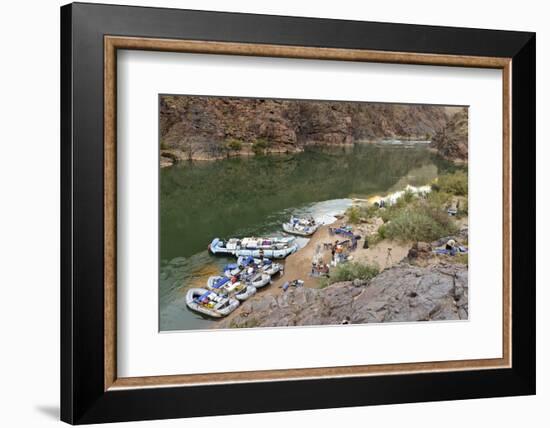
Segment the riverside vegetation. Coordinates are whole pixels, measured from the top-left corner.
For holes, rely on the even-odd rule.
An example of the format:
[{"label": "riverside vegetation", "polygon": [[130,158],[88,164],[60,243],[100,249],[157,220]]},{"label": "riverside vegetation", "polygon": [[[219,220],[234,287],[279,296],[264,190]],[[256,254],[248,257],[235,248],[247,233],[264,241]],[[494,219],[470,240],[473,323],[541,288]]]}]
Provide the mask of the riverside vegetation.
[{"label": "riverside vegetation", "polygon": [[[443,237],[454,235],[460,230],[453,218],[448,215],[447,209],[454,200],[462,201],[456,219],[467,217],[467,206],[468,180],[466,171],[458,171],[451,174],[444,174],[437,178],[431,185],[432,191],[423,198],[415,195],[408,190],[391,206],[382,208],[371,204],[366,204],[351,207],[346,210],[346,216],[349,223],[356,224],[369,221],[377,217],[381,218],[383,223],[374,234],[366,237],[370,244],[374,245],[384,239],[397,240],[404,242],[431,242]],[[351,262],[336,267],[332,272],[330,278],[321,280],[321,286],[324,287],[337,282],[358,280],[367,281],[378,275],[381,269],[377,266]],[[454,263],[467,264],[468,254],[461,254],[454,257]]]},{"label": "riverside vegetation", "polygon": [[321,279],[318,288],[304,288],[280,295],[267,295],[245,303],[239,314],[222,322],[222,327],[238,328],[382,322],[449,320],[468,320],[468,254],[461,254],[453,257],[435,256],[431,249],[443,245],[450,237],[467,245],[467,228],[461,227],[467,219],[467,207],[458,212],[456,216],[448,216],[447,208],[459,199],[467,201],[467,171],[458,171],[451,174],[444,174],[432,183],[432,191],[423,197],[406,192],[391,207],[383,208],[365,204],[348,208],[344,221],[354,220],[354,224],[367,223],[377,218],[383,221],[377,232],[367,238],[374,247],[390,233],[411,247],[406,258],[383,270],[376,264],[361,262],[350,262],[335,266],[328,278]]},{"label": "riverside vegetation", "polygon": [[458,171],[451,174],[444,174],[431,184],[432,191],[424,198],[420,198],[407,191],[393,205],[383,208],[373,205],[354,206],[348,209],[346,213],[350,223],[356,224],[365,219],[380,217],[385,223],[377,229],[377,235],[370,238],[375,242],[381,239],[392,239],[404,241],[425,241],[430,242],[440,237],[451,235],[457,232],[457,224],[444,208],[456,201],[457,207],[457,218],[468,215],[468,180],[466,171]]},{"label": "riverside vegetation", "polygon": [[[327,324],[468,319],[468,255],[435,256],[431,249],[443,245],[449,239],[453,238],[465,246],[468,242],[467,231],[467,210],[468,182],[466,169],[439,176],[431,185],[432,191],[423,197],[406,192],[391,206],[381,208],[373,205],[363,204],[347,208],[343,221],[357,225],[372,222],[377,219],[383,223],[374,234],[365,237],[374,248],[389,235],[410,247],[407,257],[382,270],[376,263],[354,261],[338,265],[331,270],[330,277],[321,279],[318,288],[297,289],[290,293],[260,297],[244,304],[239,314],[222,323],[222,327],[239,328]],[[447,209],[458,201],[463,201],[462,207],[455,216],[448,216]]]}]

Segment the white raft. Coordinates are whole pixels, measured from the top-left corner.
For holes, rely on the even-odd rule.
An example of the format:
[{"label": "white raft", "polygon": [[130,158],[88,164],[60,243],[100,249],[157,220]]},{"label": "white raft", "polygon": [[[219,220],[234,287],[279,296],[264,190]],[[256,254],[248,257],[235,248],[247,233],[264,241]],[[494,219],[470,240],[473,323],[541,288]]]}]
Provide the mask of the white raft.
[{"label": "white raft", "polygon": [[257,293],[257,288],[253,286],[249,285],[241,291],[235,294],[234,297],[239,300],[242,301],[246,300],[252,296]]},{"label": "white raft", "polygon": [[265,273],[259,272],[253,274],[249,277],[241,274],[241,279],[245,284],[250,285],[256,288],[256,289],[261,288],[271,283],[271,276]]},{"label": "white raft", "polygon": [[234,276],[239,276],[241,273],[243,269],[243,265],[241,265],[238,263],[230,263],[226,265],[225,265],[223,269],[223,272],[226,277],[230,278]]},{"label": "white raft", "polygon": [[274,262],[269,259],[259,259],[248,256],[249,257],[239,256],[236,266],[240,266],[247,267],[252,263],[256,268],[262,272],[272,276],[282,271],[282,264]]},{"label": "white raft", "polygon": [[233,298],[221,296],[212,291],[200,288],[190,288],[186,295],[186,305],[192,310],[205,315],[215,318],[220,318],[228,315],[236,309],[240,305],[239,301]]},{"label": "white raft", "polygon": [[313,218],[299,218],[292,216],[289,222],[282,224],[282,227],[285,232],[301,236],[310,236],[314,234],[319,228],[320,224],[316,222]]},{"label": "white raft", "polygon": [[241,301],[243,301],[254,295],[257,291],[255,287],[251,285],[246,285],[239,281],[233,282],[226,276],[210,276],[207,281],[207,285],[208,289],[218,292],[224,295],[232,296]]},{"label": "white raft", "polygon": [[257,258],[262,255],[268,258],[284,258],[298,250],[294,237],[278,237],[260,238],[248,237],[243,239],[233,238],[226,241],[215,238],[208,246],[209,251],[214,254],[227,254],[237,256],[251,256]]}]

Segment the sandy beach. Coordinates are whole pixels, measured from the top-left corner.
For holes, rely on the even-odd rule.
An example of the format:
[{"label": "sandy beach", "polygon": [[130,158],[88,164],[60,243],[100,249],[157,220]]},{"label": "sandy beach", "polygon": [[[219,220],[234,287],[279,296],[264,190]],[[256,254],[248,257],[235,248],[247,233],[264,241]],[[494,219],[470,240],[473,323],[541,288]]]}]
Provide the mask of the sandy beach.
[{"label": "sandy beach", "polygon": [[[323,226],[313,235],[305,247],[288,257],[284,262],[285,267],[283,276],[275,279],[270,289],[278,289],[286,281],[290,281],[296,279],[300,279],[304,281],[304,286],[314,288],[319,287],[319,278],[310,276],[311,270],[312,262],[318,250],[323,262],[329,264],[331,260],[331,253],[329,249],[323,249],[325,243],[333,243],[337,240],[342,241],[346,239],[338,235],[329,235],[329,227],[338,227],[345,224],[345,220],[337,220],[334,224]],[[365,249],[363,247],[364,238],[365,234],[359,225],[353,228],[354,233],[361,236],[356,250],[352,251],[350,261],[355,261],[370,264],[377,264],[381,270],[399,262],[406,256],[411,243],[398,243],[394,241],[384,240],[379,242],[375,245]],[[391,248],[391,256],[388,258],[388,248]]]},{"label": "sandy beach", "polygon": [[[307,244],[295,253],[287,257],[284,261],[279,262],[285,265],[283,275],[277,274],[270,285],[258,291],[256,295],[250,298],[249,301],[257,300],[269,295],[278,295],[283,293],[282,287],[285,282],[300,279],[304,281],[304,287],[319,288],[320,284],[320,278],[311,276],[312,261],[318,250],[324,263],[330,263],[331,257],[331,250],[322,248],[324,243],[333,243],[337,240],[345,240],[340,235],[329,235],[329,227],[337,227],[346,224],[343,218],[329,225],[324,225],[312,236]],[[356,250],[352,251],[350,260],[370,264],[377,264],[382,271],[398,263],[406,257],[411,244],[387,240],[381,241],[366,249],[363,248],[364,237],[368,226],[362,224],[353,227],[353,232],[361,237]],[[241,312],[241,306],[225,318],[229,322]],[[390,249],[390,255],[388,257],[388,249]]]}]

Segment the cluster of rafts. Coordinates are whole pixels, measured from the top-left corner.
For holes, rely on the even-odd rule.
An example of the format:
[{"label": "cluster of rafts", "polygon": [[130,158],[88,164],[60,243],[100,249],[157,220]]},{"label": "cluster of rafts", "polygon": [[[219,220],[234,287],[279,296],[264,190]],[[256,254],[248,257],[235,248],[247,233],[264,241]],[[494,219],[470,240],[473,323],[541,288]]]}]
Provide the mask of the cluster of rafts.
[{"label": "cluster of rafts", "polygon": [[[237,257],[237,263],[231,263],[224,266],[223,272],[219,275],[208,277],[206,288],[192,288],[188,290],[186,297],[186,303],[189,308],[201,314],[216,318],[220,318],[226,316],[235,310],[241,302],[256,294],[257,290],[270,284],[273,276],[279,273],[282,274],[282,265],[273,261],[273,259],[282,259],[298,250],[295,237],[279,237],[259,238],[251,237],[223,240],[216,238],[209,244],[208,249],[212,254],[221,255],[231,255]],[[288,233],[303,236],[311,236],[321,226],[312,218],[303,218],[291,217],[289,222],[283,224],[283,230]]]}]

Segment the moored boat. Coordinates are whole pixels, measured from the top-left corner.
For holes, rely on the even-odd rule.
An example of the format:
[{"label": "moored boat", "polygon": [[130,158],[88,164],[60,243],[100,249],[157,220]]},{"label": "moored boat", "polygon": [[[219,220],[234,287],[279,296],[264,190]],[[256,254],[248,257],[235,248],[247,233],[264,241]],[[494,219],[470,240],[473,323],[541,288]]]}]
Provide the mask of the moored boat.
[{"label": "moored boat", "polygon": [[222,296],[212,291],[200,288],[190,288],[186,295],[186,305],[192,310],[205,315],[215,318],[220,318],[228,315],[236,309],[240,305],[239,301],[231,297]]},{"label": "moored boat", "polygon": [[223,274],[229,278],[230,278],[234,276],[239,276],[242,271],[243,265],[242,265],[238,263],[230,263],[226,265],[225,265],[223,269]]},{"label": "moored boat", "polygon": [[228,278],[227,276],[210,276],[207,281],[207,288],[216,292],[222,295],[230,296],[242,301],[245,300],[255,294],[257,290],[253,285],[244,283],[238,280]]},{"label": "moored boat", "polygon": [[238,266],[247,267],[253,265],[260,271],[269,275],[272,276],[282,271],[283,266],[279,263],[273,262],[272,260],[264,258],[265,259],[258,259],[251,256],[244,257],[243,255],[238,258],[237,264]]},{"label": "moored boat", "polygon": [[294,237],[271,237],[265,238],[247,237],[242,239],[232,238],[228,240],[223,240],[216,238],[209,244],[208,249],[213,254],[222,254],[238,256],[251,256],[257,258],[262,256],[269,258],[284,258],[298,250]]},{"label": "moored boat", "polygon": [[[232,289],[237,287],[238,282],[232,282],[230,278],[226,276],[214,275],[216,276],[210,276],[207,281],[207,288],[211,290],[221,290],[225,289],[225,286],[228,285],[232,287]],[[227,291],[231,291],[228,288]]]},{"label": "moored boat", "polygon": [[235,298],[241,301],[247,300],[250,297],[257,293],[257,288],[253,286],[249,285],[241,291],[235,294]]},{"label": "moored boat", "polygon": [[292,216],[289,222],[283,223],[282,227],[285,232],[301,236],[311,236],[317,231],[320,226],[313,218],[300,218]]},{"label": "moored boat", "polygon": [[260,288],[265,286],[271,283],[271,276],[265,273],[261,272],[257,272],[249,276],[241,275],[241,279],[245,284],[250,285],[256,288]]},{"label": "moored boat", "polygon": [[278,273],[282,274],[283,270],[283,266],[281,264],[273,262],[270,260],[266,260],[268,261],[264,261],[264,263],[259,266],[259,269],[263,272],[271,276],[273,276]]}]

